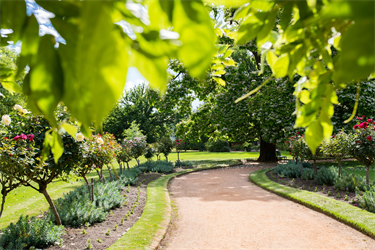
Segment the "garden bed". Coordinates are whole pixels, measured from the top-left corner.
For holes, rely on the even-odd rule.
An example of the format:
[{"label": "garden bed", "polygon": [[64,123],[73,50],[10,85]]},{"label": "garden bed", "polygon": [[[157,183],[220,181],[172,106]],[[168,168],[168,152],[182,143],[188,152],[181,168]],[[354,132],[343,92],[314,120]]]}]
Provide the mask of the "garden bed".
[{"label": "garden bed", "polygon": [[271,180],[279,184],[290,187],[298,189],[313,192],[337,200],[350,204],[354,206],[358,206],[355,192],[336,191],[335,186],[329,186],[325,185],[325,186],[319,184],[314,180],[307,180],[296,178],[279,177],[273,170],[266,172],[267,177]]},{"label": "garden bed", "polygon": [[[124,188],[123,194],[126,195],[127,201],[121,208],[115,209],[107,216],[106,220],[100,223],[96,223],[88,227],[84,226],[74,228],[66,226],[65,229],[65,233],[62,238],[63,249],[70,249],[74,250],[79,249],[86,249],[88,244],[88,239],[91,239],[92,249],[106,249],[110,246],[129,230],[138,220],[142,214],[146,203],[146,196],[147,184],[161,176],[161,174],[155,173],[145,173],[138,176],[138,180],[135,186],[130,186],[128,193],[127,191],[127,187]],[[130,214],[127,220],[125,218],[127,213],[131,211],[133,206],[136,202],[139,184],[140,184],[138,204],[134,210],[133,214]],[[61,249],[61,243],[45,248],[49,250],[54,250]],[[82,234],[84,229],[87,234]],[[109,235],[105,234],[109,231]]]}]

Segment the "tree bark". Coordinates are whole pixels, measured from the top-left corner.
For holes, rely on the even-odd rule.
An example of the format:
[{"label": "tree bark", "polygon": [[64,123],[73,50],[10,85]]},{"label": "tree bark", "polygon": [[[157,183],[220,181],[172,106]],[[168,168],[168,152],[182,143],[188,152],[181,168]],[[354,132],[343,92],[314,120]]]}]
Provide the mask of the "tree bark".
[{"label": "tree bark", "polygon": [[113,181],[113,177],[111,172],[111,168],[107,163],[107,168],[109,172],[110,177],[110,181]]},{"label": "tree bark", "polygon": [[127,169],[130,170],[129,166],[129,162],[126,162],[127,166]]},{"label": "tree bark", "polygon": [[262,137],[260,140],[260,155],[257,161],[260,162],[277,162],[276,151],[276,145],[272,143],[268,143],[262,140]]},{"label": "tree bark", "polygon": [[6,196],[7,196],[7,192],[3,189],[1,193],[2,193],[2,200],[0,214],[0,218],[1,218],[4,208]]},{"label": "tree bark", "polygon": [[89,193],[89,195],[91,191],[90,188],[88,181],[86,177],[87,176],[81,175],[84,179],[87,185]]},{"label": "tree bark", "polygon": [[50,206],[51,209],[55,217],[56,223],[58,225],[62,225],[62,223],[59,215],[55,206],[46,189],[46,187],[40,187],[40,188],[39,192],[43,194],[45,197]]},{"label": "tree bark", "polygon": [[317,175],[317,170],[316,159],[312,160],[314,161],[314,175]]}]

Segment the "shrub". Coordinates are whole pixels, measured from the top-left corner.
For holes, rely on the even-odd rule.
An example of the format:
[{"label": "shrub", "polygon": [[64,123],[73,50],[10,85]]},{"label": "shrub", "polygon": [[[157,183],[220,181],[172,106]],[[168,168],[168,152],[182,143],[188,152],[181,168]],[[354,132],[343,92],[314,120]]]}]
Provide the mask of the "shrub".
[{"label": "shrub", "polygon": [[188,161],[176,161],[175,163],[175,167],[190,167],[194,165],[190,162]]},{"label": "shrub", "polygon": [[274,169],[275,173],[281,177],[295,178],[299,178],[300,176],[300,165],[295,163],[294,161],[289,161],[285,164],[278,164],[276,168]]},{"label": "shrub", "polygon": [[242,145],[236,144],[237,145],[233,145],[232,150],[235,151],[243,151],[243,149]]},{"label": "shrub", "polygon": [[[87,186],[82,186],[64,195],[63,198],[59,198],[57,201],[56,207],[61,219],[63,225],[79,226],[88,223],[92,224],[98,222],[104,221],[106,217],[107,213],[110,209],[119,207],[124,203],[125,199],[121,194],[121,189],[119,187],[121,182],[117,181],[106,183],[95,183],[94,188],[94,200],[92,203],[90,200]],[[48,217],[52,221],[54,219],[49,212]]]},{"label": "shrub", "polygon": [[175,165],[171,162],[165,161],[158,160],[160,161],[152,161],[145,163],[140,164],[140,169],[144,172],[148,171],[155,172],[164,173],[168,173],[172,171],[174,166]]},{"label": "shrub", "polygon": [[313,180],[314,178],[314,171],[313,169],[305,168],[304,167],[303,173],[301,178],[307,180]]},{"label": "shrub", "polygon": [[211,152],[230,152],[230,149],[228,141],[218,140],[217,141],[209,140],[205,145],[208,151]]},{"label": "shrub", "polygon": [[4,249],[15,250],[19,250],[33,246],[38,248],[42,248],[55,243],[64,233],[64,227],[55,225],[51,222],[46,219],[36,219],[35,217],[31,217],[29,222],[28,216],[24,217],[21,215],[17,223],[15,224],[11,223],[3,232],[0,239],[0,248]]},{"label": "shrub", "polygon": [[142,171],[138,168],[132,168],[126,171],[122,171],[124,172],[120,175],[120,177],[118,181],[120,184],[120,186],[126,186],[130,184],[131,185],[135,185],[136,182],[138,178],[137,177],[138,175],[142,173]]},{"label": "shrub", "polygon": [[364,192],[362,196],[358,194],[357,195],[359,207],[360,207],[369,211],[375,213],[375,187],[370,187]]},{"label": "shrub", "polygon": [[338,177],[338,170],[336,167],[332,166],[328,168],[325,167],[320,169],[315,177],[315,181],[319,184],[321,185],[325,184],[329,186],[330,186],[334,185]]},{"label": "shrub", "polygon": [[346,188],[348,188],[348,191],[355,191],[356,187],[363,191],[364,185],[366,184],[364,179],[361,176],[353,174],[343,174],[340,178],[339,177],[334,185],[335,188],[342,191],[346,191]]}]

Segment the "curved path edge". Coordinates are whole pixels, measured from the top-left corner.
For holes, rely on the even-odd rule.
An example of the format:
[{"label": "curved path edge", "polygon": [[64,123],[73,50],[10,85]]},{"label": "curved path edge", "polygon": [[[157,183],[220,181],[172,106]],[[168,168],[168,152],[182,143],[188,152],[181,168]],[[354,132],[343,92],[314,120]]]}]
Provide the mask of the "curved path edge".
[{"label": "curved path edge", "polygon": [[170,174],[163,176],[148,184],[147,189],[147,202],[141,217],[129,230],[129,231],[108,248],[109,250],[128,249],[156,249],[164,237],[170,224],[171,216],[171,204],[167,186],[170,181],[177,176],[188,174],[194,172],[215,169],[225,168],[238,165],[237,163],[232,165],[221,166],[190,169]]},{"label": "curved path edge", "polygon": [[252,172],[249,176],[249,180],[262,188],[285,198],[293,201],[329,216],[361,232],[375,239],[375,214],[354,206],[317,194],[284,186],[274,182],[267,177],[266,173],[272,169],[265,169]]}]

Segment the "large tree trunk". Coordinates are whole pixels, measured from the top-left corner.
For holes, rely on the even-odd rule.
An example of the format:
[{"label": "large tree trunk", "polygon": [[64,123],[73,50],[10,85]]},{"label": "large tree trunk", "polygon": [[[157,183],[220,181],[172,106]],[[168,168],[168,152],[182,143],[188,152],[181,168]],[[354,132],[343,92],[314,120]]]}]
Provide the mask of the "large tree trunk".
[{"label": "large tree trunk", "polygon": [[268,143],[262,140],[262,137],[260,140],[260,155],[257,161],[260,162],[277,162],[276,151],[276,145],[272,143]]},{"label": "large tree trunk", "polygon": [[54,215],[56,222],[57,225],[62,225],[62,223],[60,217],[54,204],[47,191],[46,187],[41,187],[39,183],[39,192],[42,193],[45,197],[50,206],[51,209]]}]

